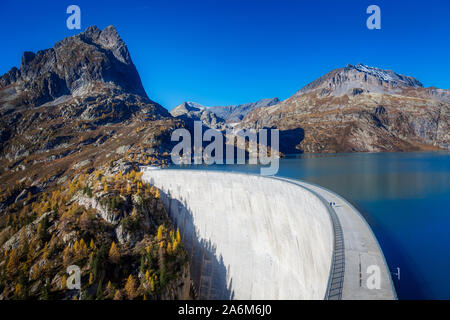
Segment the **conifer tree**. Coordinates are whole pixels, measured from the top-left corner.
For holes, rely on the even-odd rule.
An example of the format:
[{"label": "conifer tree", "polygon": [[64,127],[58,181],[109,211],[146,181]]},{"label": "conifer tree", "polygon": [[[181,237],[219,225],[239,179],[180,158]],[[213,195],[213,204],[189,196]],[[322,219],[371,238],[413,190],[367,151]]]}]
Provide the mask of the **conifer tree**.
[{"label": "conifer tree", "polygon": [[22,299],[23,297],[22,289],[22,285],[19,283],[18,283],[15,288],[14,297],[16,299]]},{"label": "conifer tree", "polygon": [[125,291],[128,298],[128,299],[133,300],[136,296],[137,294],[136,289],[137,286],[135,278],[130,274],[125,285]]},{"label": "conifer tree", "polygon": [[93,239],[91,237],[90,243],[90,247],[89,245],[90,249],[95,249],[95,244]]},{"label": "conifer tree", "polygon": [[161,241],[163,237],[163,227],[161,224],[158,228],[157,233],[157,239]]},{"label": "conifer tree", "polygon": [[63,275],[61,279],[61,289],[66,289],[67,285],[67,279],[66,275]]},{"label": "conifer tree", "polygon": [[17,249],[13,248],[11,251],[8,262],[6,268],[6,273],[10,276],[11,276],[15,273],[16,273],[19,263],[19,257],[17,251]]},{"label": "conifer tree", "polygon": [[109,295],[112,291],[112,285],[111,281],[108,281],[106,289],[106,291]]},{"label": "conifer tree", "polygon": [[120,253],[114,241],[113,241],[110,248],[109,253],[109,257],[110,261],[114,263],[118,263],[120,259]]},{"label": "conifer tree", "polygon": [[123,298],[122,294],[120,290],[116,290],[113,300],[122,300]]}]

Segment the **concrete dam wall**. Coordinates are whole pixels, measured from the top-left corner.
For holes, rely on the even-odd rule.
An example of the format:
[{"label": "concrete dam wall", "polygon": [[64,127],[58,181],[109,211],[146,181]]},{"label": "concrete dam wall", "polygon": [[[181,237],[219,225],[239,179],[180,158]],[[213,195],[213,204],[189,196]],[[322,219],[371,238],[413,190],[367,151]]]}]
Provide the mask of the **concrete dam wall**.
[{"label": "concrete dam wall", "polygon": [[191,276],[196,290],[196,298],[204,299],[396,299],[390,272],[378,243],[368,224],[358,211],[346,200],[330,190],[299,180],[206,170],[146,170],[143,179],[161,189],[161,197],[175,226],[179,228],[184,244],[190,255]]},{"label": "concrete dam wall", "polygon": [[324,299],[329,281],[333,250],[333,228],[327,207],[318,197],[308,190],[283,181],[258,176],[210,171],[170,170],[149,170],[144,173],[144,180],[153,184],[161,190],[162,198],[176,227],[180,229],[184,244],[191,256],[191,273],[199,299]]}]

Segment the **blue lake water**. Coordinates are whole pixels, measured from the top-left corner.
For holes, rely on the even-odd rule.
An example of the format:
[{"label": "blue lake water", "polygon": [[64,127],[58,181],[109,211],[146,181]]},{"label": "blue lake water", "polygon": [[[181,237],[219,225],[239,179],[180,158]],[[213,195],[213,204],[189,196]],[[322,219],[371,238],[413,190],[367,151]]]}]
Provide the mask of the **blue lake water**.
[{"label": "blue lake water", "polygon": [[[382,248],[391,271],[400,268],[400,280],[393,277],[399,299],[450,299],[450,152],[424,153],[363,153],[324,155],[310,155],[290,156],[280,160],[280,167],[277,175],[313,182],[330,189],[343,196],[358,208],[371,226]],[[214,165],[212,166],[191,166],[190,169],[208,169],[259,173],[259,168],[254,165]]]}]

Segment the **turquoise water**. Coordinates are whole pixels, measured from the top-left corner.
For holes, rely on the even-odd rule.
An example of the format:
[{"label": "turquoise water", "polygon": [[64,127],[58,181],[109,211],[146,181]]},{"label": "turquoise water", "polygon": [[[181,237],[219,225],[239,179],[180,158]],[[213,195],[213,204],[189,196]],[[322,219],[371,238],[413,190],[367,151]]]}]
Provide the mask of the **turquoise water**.
[{"label": "turquoise water", "polygon": [[[400,280],[393,277],[399,299],[450,299],[450,152],[434,152],[432,153],[370,153],[323,155],[304,155],[288,157],[280,160],[279,176],[290,177],[316,183],[336,192],[354,204],[362,213],[372,228],[382,248],[389,266],[393,272],[399,266],[401,276]],[[250,165],[215,166],[194,166],[190,168],[235,171],[259,173],[259,167]]]}]

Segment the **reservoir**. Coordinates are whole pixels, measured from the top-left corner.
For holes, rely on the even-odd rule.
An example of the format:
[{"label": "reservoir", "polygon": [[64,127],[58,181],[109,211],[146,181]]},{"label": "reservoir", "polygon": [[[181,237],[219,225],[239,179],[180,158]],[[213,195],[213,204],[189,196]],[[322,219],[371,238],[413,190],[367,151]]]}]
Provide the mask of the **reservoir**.
[{"label": "reservoir", "polygon": [[[450,152],[422,152],[418,153],[363,153],[341,154],[310,154],[294,155],[281,159],[278,176],[303,180],[323,186],[339,194],[355,205],[364,216],[378,239],[390,269],[394,274],[400,267],[400,281],[396,275],[392,276],[399,299],[450,299]],[[259,167],[255,165],[191,165],[183,168],[235,171],[259,174]]]}]

